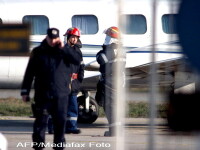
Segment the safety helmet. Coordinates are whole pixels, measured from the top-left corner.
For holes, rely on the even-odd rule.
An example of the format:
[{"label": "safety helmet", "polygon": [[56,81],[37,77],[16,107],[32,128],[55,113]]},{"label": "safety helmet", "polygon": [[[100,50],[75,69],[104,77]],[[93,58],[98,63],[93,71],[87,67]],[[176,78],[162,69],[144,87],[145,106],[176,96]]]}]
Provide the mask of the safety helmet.
[{"label": "safety helmet", "polygon": [[81,34],[79,29],[74,27],[75,28],[71,27],[73,28],[69,28],[64,35],[65,36],[74,35],[80,37]]},{"label": "safety helmet", "polygon": [[119,36],[119,31],[118,27],[113,26],[109,28],[104,31],[105,34],[113,38],[118,38]]}]

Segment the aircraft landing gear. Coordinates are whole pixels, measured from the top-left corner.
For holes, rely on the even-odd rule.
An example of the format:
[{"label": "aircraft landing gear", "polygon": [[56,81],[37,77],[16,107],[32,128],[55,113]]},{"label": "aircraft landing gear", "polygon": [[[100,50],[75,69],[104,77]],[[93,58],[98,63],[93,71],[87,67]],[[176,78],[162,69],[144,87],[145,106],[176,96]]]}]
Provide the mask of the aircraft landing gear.
[{"label": "aircraft landing gear", "polygon": [[78,102],[78,106],[79,110],[78,115],[78,123],[87,123],[91,124],[91,123],[95,122],[98,117],[99,113],[99,107],[94,98],[90,97],[87,92],[81,92],[84,94],[82,95],[77,98]]}]

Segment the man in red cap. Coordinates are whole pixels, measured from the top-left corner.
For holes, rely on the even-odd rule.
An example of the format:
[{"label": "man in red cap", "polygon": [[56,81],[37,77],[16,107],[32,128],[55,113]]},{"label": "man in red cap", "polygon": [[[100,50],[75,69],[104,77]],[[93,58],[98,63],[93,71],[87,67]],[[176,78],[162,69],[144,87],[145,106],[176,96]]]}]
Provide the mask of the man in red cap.
[{"label": "man in red cap", "polygon": [[[66,130],[65,133],[79,134],[81,131],[77,127],[78,112],[77,95],[80,89],[80,87],[84,77],[84,66],[83,59],[81,59],[81,64],[79,65],[74,64],[70,64],[71,72],[71,80],[72,80],[70,97],[69,98],[69,102],[67,116]],[[64,33],[66,45],[71,46],[76,46],[80,48],[82,47],[81,41],[80,40],[80,36],[81,34],[79,29],[77,28],[69,28],[65,34]],[[82,54],[82,53],[79,48],[75,50]]]}]

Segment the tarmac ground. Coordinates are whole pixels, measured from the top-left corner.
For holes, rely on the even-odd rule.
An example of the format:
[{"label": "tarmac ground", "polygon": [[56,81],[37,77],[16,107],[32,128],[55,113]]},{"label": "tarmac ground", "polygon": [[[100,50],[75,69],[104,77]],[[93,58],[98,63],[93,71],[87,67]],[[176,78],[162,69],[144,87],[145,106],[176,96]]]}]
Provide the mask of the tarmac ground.
[{"label": "tarmac ground", "polygon": [[[162,119],[155,119],[155,123],[153,136],[150,136],[149,123],[149,119],[141,118],[125,118],[124,137],[119,137],[125,140],[117,140],[116,137],[104,137],[104,132],[107,131],[107,122],[106,118],[98,118],[97,121],[92,124],[79,124],[79,128],[82,130],[81,134],[65,134],[66,142],[65,149],[72,150],[116,150],[114,149],[120,150],[116,146],[120,145],[120,141],[124,141],[121,145],[124,145],[124,150],[150,150],[150,139],[153,138],[153,150],[199,150],[200,148],[199,142],[200,136],[196,133],[175,133],[169,130],[166,124],[166,120]],[[32,150],[31,145],[33,145],[32,138],[32,127],[34,118],[24,117],[6,117],[0,116],[0,131],[6,138],[8,142],[8,150]],[[46,141],[45,145],[47,150],[52,149],[53,135],[49,135],[46,131]],[[118,141],[118,143],[115,142]]]}]

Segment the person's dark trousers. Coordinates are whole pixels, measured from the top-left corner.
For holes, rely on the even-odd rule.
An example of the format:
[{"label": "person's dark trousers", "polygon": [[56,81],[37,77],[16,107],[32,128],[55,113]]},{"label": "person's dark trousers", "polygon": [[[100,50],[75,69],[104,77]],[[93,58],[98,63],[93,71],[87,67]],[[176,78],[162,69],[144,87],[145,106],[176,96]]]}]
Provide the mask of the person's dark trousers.
[{"label": "person's dark trousers", "polygon": [[[65,107],[66,111],[57,110],[59,111],[54,115],[52,115],[53,124],[54,132],[54,142],[55,144],[59,144],[63,143],[63,147],[65,142],[65,136],[64,138],[65,132],[66,116],[67,107],[66,109]],[[61,147],[56,147],[53,149],[57,150],[61,150],[65,148]]]},{"label": "person's dark trousers", "polygon": [[68,109],[67,114],[66,130],[66,132],[68,131],[72,131],[77,130],[77,126],[78,110],[77,95],[75,94],[71,94],[69,97]]},{"label": "person's dark trousers", "polygon": [[[40,149],[37,147],[42,145],[39,143],[45,143],[45,133],[49,116],[50,114],[52,117],[53,124],[54,130],[54,139],[53,143],[58,144],[56,145],[63,143],[62,145],[64,146],[65,140],[64,136],[65,132],[64,133],[65,129],[66,117],[67,109],[68,95],[67,98],[65,97],[62,99],[52,100],[52,101],[45,104],[43,104],[43,106],[35,108],[37,109],[37,113],[33,128],[33,136],[32,136],[34,144],[35,143],[37,143],[37,145],[34,145],[33,148],[38,149]],[[54,147],[54,149],[58,149],[61,150],[65,148],[61,147]],[[43,144],[42,146],[44,146]]]},{"label": "person's dark trousers", "polygon": [[108,121],[109,125],[109,132],[110,136],[114,136],[115,134],[116,125],[114,124],[116,123],[115,118],[114,110],[116,109],[116,105],[114,99],[114,94],[115,90],[112,88],[110,87],[112,86],[105,85],[105,95],[104,108],[103,106],[106,116],[106,117]]},{"label": "person's dark trousers", "polygon": [[33,142],[35,142],[33,146],[34,149],[38,150],[43,148],[44,147],[45,139],[45,132],[46,130],[47,122],[49,115],[45,115],[41,114],[42,115],[37,114],[36,117],[33,127],[33,132],[32,139],[33,137]]},{"label": "person's dark trousers", "polygon": [[[77,125],[78,111],[77,96],[77,94],[71,94],[69,97],[67,117],[66,127],[65,131],[66,133],[70,133],[79,132],[79,130],[77,130]],[[53,134],[53,126],[52,117],[50,116],[48,120],[48,130],[49,134]]]},{"label": "person's dark trousers", "polygon": [[53,128],[53,124],[52,117],[53,116],[49,115],[48,124],[48,132],[49,134],[53,134],[54,133]]}]

